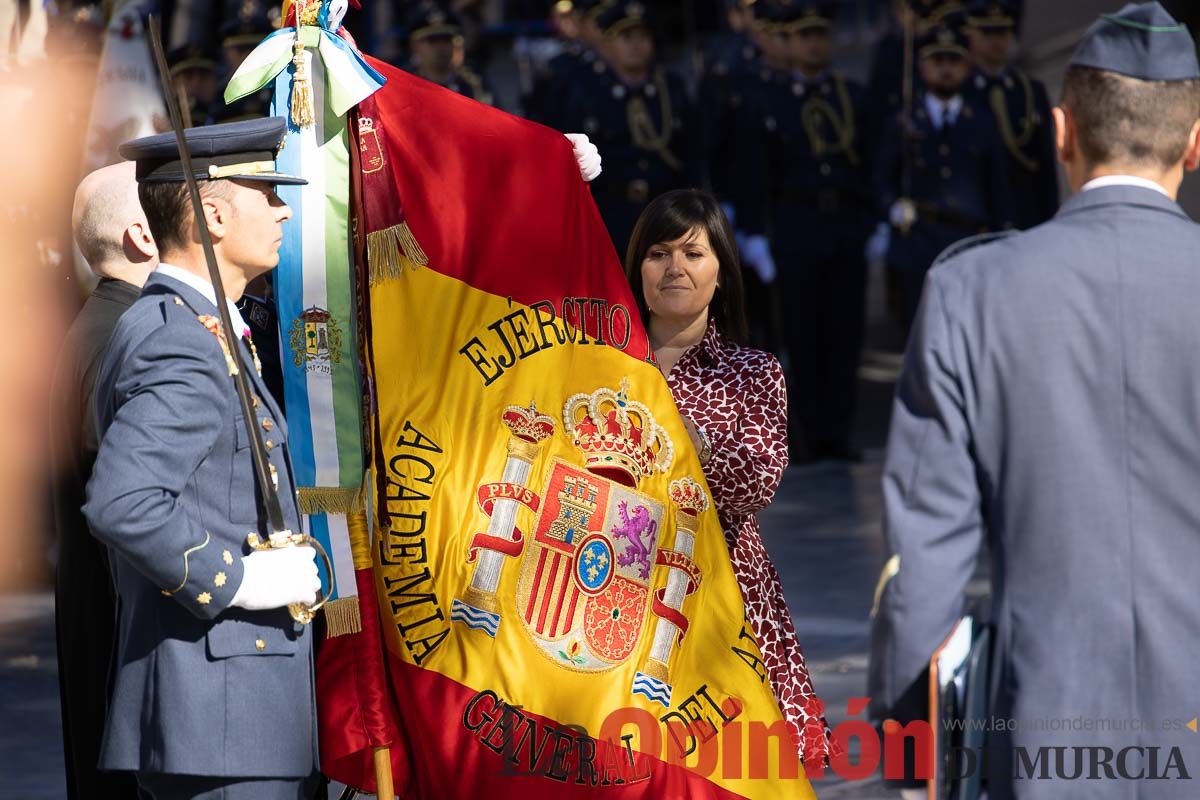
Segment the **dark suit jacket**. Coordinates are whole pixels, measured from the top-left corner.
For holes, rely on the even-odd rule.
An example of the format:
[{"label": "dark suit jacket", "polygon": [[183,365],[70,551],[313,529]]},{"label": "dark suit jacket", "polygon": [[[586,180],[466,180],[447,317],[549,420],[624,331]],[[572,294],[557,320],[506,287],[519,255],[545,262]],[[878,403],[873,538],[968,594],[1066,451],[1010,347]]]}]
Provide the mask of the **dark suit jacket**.
[{"label": "dark suit jacket", "polygon": [[141,289],[122,281],[102,279],[78,314],[65,339],[56,371],[54,393],[57,409],[51,420],[55,475],[53,486],[58,555],[56,574],[56,630],[60,692],[68,797],[105,799],[136,794],[136,785],[131,775],[97,771],[108,699],[110,662],[114,643],[115,597],[106,548],[92,536],[81,509],[98,447],[93,410],[93,388],[102,358],[120,316],[135,302]]}]

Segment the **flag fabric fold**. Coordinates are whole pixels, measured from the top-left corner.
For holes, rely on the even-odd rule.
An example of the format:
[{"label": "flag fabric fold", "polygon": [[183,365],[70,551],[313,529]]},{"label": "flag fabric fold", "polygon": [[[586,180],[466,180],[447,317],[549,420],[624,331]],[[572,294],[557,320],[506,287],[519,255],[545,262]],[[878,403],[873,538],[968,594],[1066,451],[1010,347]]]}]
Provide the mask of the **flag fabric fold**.
[{"label": "flag fabric fold", "polygon": [[[374,530],[370,574],[389,691],[371,710],[407,752],[392,757],[401,796],[583,797],[604,785],[624,797],[811,797],[811,792],[762,668],[710,495],[665,381],[651,360],[649,341],[607,233],[562,134],[481,105],[368,58],[387,85],[359,105],[354,121],[358,226],[368,258],[371,279],[364,318],[368,379],[373,391]],[[338,759],[323,759],[327,775],[360,788],[372,788],[368,757],[345,743],[364,741],[349,710],[364,699],[352,681],[321,681],[323,753],[337,747]]]}]

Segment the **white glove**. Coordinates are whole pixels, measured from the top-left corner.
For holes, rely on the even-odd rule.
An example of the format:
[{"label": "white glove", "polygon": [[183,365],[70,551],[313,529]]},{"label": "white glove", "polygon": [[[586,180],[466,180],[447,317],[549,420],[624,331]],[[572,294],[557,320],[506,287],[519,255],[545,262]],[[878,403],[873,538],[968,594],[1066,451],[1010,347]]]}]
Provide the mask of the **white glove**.
[{"label": "white glove", "polygon": [[291,546],[277,549],[256,551],[242,558],[243,568],[243,580],[230,604],[249,610],[264,610],[284,607],[293,603],[314,604],[321,586],[316,560],[316,551],[310,546]]},{"label": "white glove", "polygon": [[917,220],[917,212],[914,203],[905,197],[894,202],[889,211],[889,220],[892,226],[902,230],[909,230]]},{"label": "white glove", "polygon": [[743,255],[745,260],[754,270],[764,284],[771,284],[775,279],[777,272],[766,236],[760,235],[746,236]]},{"label": "white glove", "polygon": [[889,249],[892,229],[888,223],[880,222],[867,240],[864,253],[866,261],[870,264],[883,262],[886,258]]},{"label": "white glove", "polygon": [[601,163],[602,160],[597,147],[591,142],[586,134],[580,133],[568,133],[563,135],[572,143],[582,179],[586,182],[590,182],[602,173]]}]

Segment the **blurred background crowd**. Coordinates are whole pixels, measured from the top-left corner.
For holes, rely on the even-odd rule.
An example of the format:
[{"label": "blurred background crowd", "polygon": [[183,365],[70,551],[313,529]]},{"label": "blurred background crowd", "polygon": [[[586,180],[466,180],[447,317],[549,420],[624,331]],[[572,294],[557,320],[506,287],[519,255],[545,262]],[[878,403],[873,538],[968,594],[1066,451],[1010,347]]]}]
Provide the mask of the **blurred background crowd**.
[{"label": "blurred background crowd", "polygon": [[[879,446],[885,421],[865,421],[859,409],[865,381],[887,397],[926,270],[946,245],[975,234],[1034,225],[1053,215],[1060,196],[1049,113],[1062,63],[1085,25],[1112,2],[1025,3],[1020,0],[558,0],[365,0],[344,23],[361,50],[465,95],[568,132],[584,132],[599,146],[605,171],[591,188],[618,250],[622,255],[634,221],[648,200],[671,188],[700,185],[716,194],[738,231],[754,345],[779,354],[789,375],[792,463],[858,459],[864,448]],[[52,560],[43,504],[26,500],[44,493],[49,384],[59,337],[93,284],[71,241],[71,198],[82,174],[116,160],[120,141],[169,127],[142,40],[147,13],[161,14],[173,80],[195,125],[267,115],[270,91],[225,104],[223,88],[244,57],[280,24],[280,4],[255,0],[0,0],[0,135],[7,151],[0,161],[0,288],[9,299],[1,368],[10,379],[0,426],[0,504],[7,512],[0,584],[42,582]],[[1198,13],[1177,2],[1176,15],[1188,22]]]}]

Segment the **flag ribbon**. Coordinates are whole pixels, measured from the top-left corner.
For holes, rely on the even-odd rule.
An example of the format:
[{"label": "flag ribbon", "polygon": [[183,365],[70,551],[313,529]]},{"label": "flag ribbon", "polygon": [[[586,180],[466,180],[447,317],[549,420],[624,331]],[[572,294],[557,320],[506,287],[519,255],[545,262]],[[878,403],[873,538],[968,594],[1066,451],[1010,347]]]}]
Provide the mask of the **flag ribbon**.
[{"label": "flag ribbon", "polygon": [[[347,124],[349,110],[382,86],[384,80],[346,40],[322,27],[306,25],[281,29],[263,40],[238,68],[224,93],[228,103],[273,84],[272,114],[289,120],[285,143],[277,159],[278,167],[306,176],[307,186],[279,186],[277,191],[295,214],[291,224],[285,227],[279,266],[274,276],[289,443],[302,511],[308,515],[309,531],[331,554],[335,575],[321,577],[336,588],[326,611],[327,631],[332,636],[361,630],[348,516],[367,511],[360,365],[358,360],[353,243],[350,237],[350,139]],[[292,107],[299,81],[306,80],[312,106],[311,124],[298,125]]]}]

